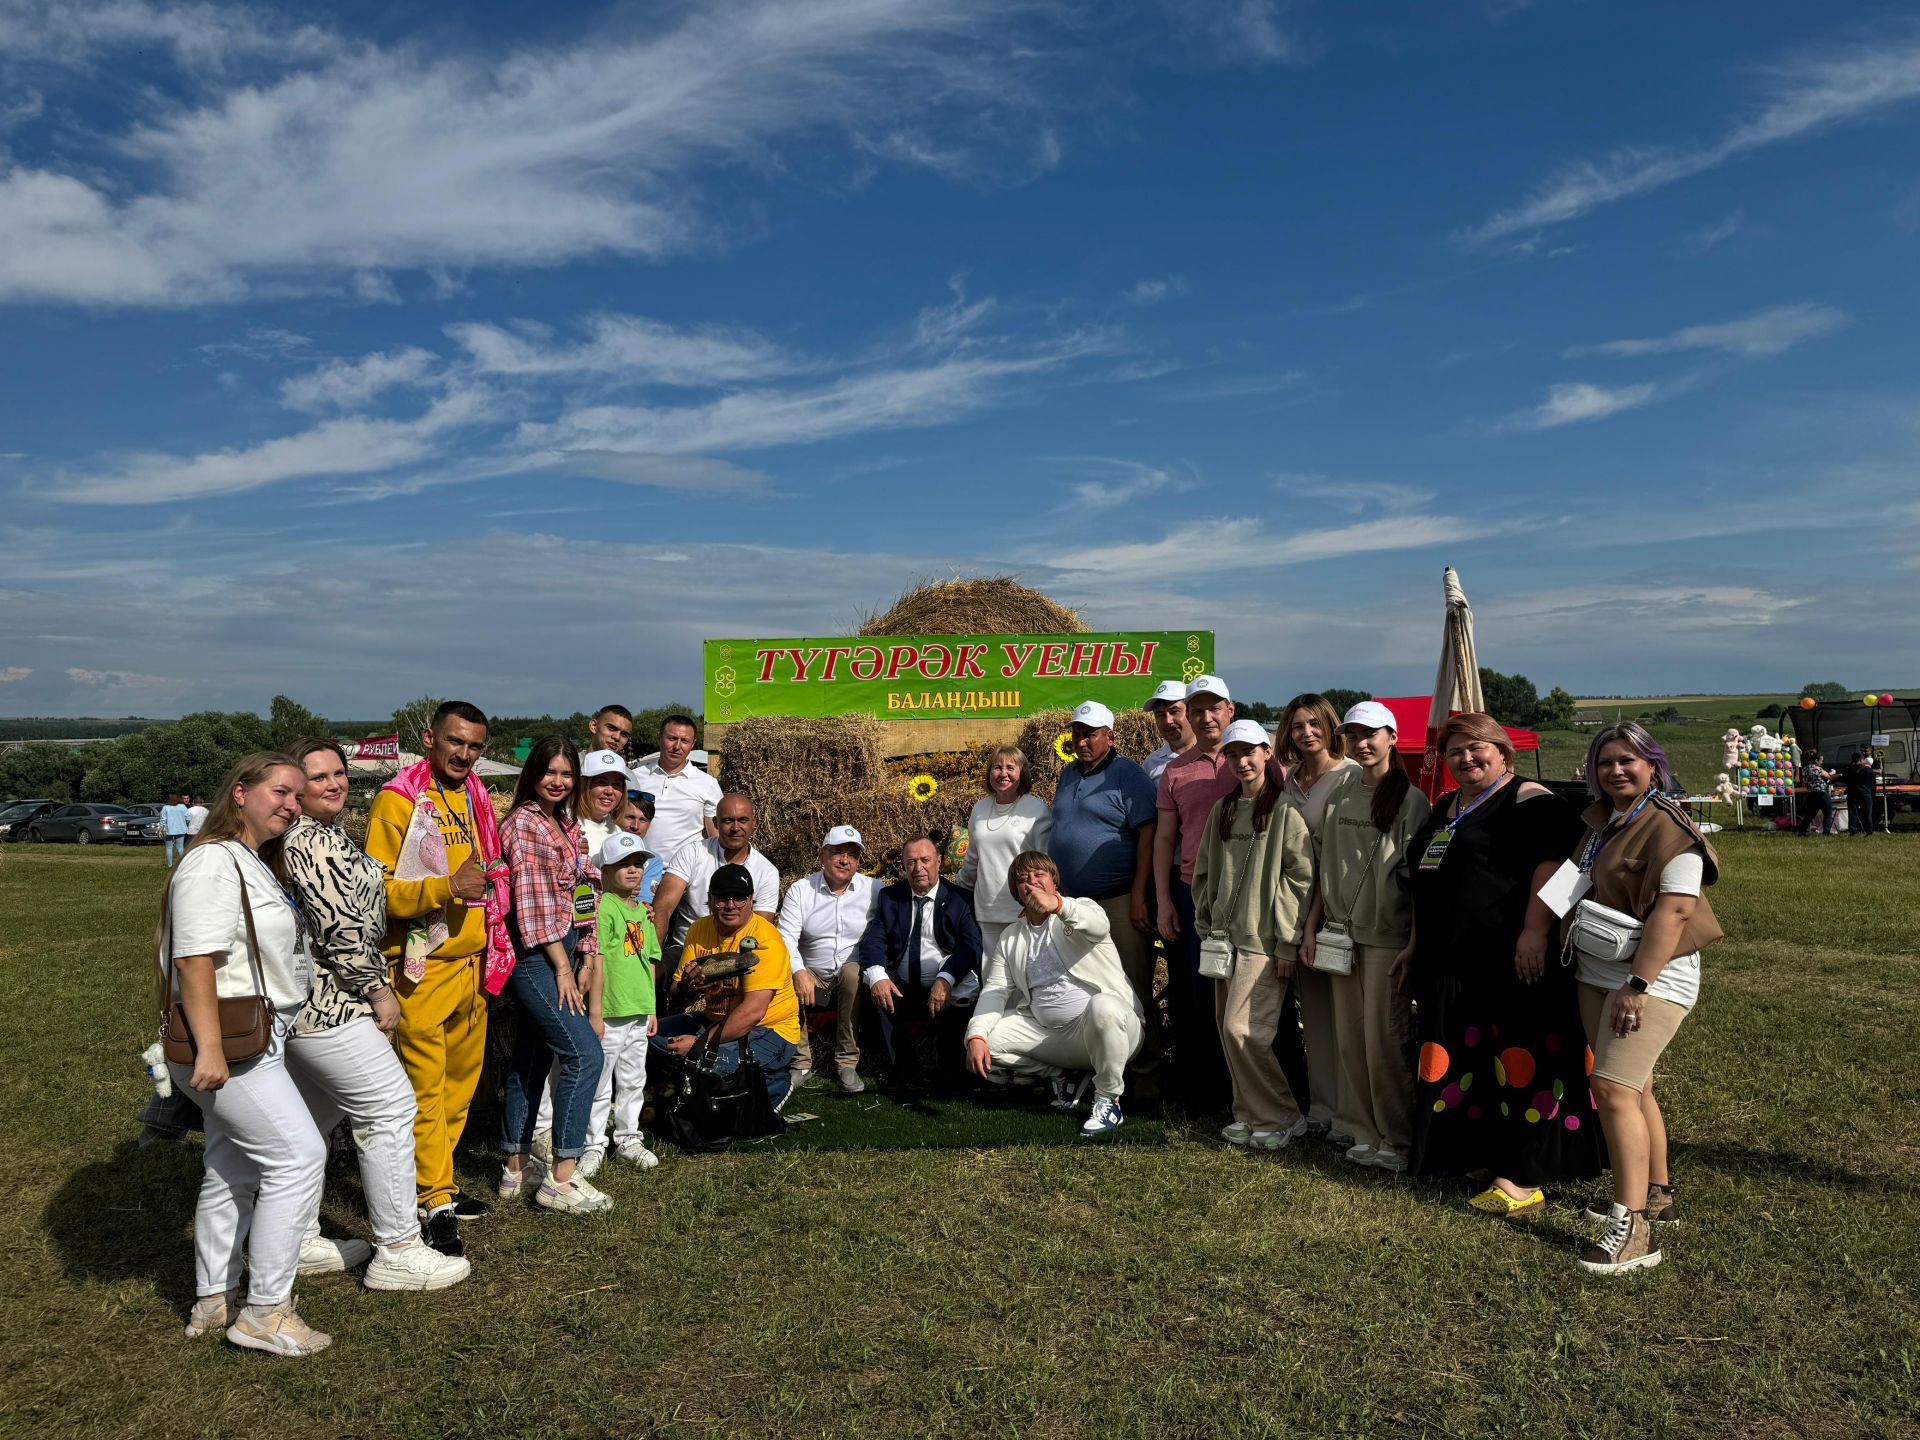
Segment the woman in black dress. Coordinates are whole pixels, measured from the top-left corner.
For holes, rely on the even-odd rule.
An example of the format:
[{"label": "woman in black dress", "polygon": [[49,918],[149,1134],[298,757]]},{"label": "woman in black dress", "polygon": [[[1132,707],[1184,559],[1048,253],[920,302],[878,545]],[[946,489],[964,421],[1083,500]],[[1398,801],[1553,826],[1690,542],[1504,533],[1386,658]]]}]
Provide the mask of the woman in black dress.
[{"label": "woman in black dress", "polygon": [[1544,1210],[1543,1184],[1594,1178],[1601,1170],[1601,1134],[1588,1086],[1589,1059],[1573,971],[1561,965],[1552,940],[1557,919],[1537,893],[1570,852],[1582,829],[1578,815],[1544,787],[1515,776],[1510,738],[1488,715],[1473,712],[1451,717],[1434,741],[1461,789],[1437,805],[1411,845],[1416,942],[1409,982],[1418,1007],[1418,1057],[1411,1170],[1423,1176],[1490,1172],[1490,1184],[1469,1202],[1477,1210],[1505,1218],[1534,1219]]}]

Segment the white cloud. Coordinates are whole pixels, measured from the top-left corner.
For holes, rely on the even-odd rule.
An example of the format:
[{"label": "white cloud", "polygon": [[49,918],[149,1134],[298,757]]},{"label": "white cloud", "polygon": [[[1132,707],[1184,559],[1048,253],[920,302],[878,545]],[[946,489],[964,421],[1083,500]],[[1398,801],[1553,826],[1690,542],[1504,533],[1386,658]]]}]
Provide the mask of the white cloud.
[{"label": "white cloud", "polygon": [[1305,47],[1281,24],[1284,0],[1168,0],[1177,26],[1184,33],[1189,45],[1215,63],[1239,66],[1252,66],[1305,59]]},{"label": "white cloud", "polygon": [[446,326],[446,332],[468,355],[473,368],[484,374],[524,377],[606,375],[630,382],[705,387],[790,373],[804,364],[754,332],[715,326],[680,329],[644,317],[601,313],[585,320],[585,339],[573,344],[554,344],[544,326],[524,325],[511,329],[481,322]]},{"label": "white cloud", "polygon": [[656,258],[724,238],[702,208],[695,174],[713,161],[772,167],[778,146],[805,141],[816,158],[833,138],[917,116],[939,130],[949,151],[992,157],[1039,123],[1037,68],[1051,62],[1052,47],[1015,42],[1029,29],[1017,0],[752,0],[688,11],[675,25],[641,35],[604,31],[561,46],[477,58],[427,46],[388,50],[362,43],[265,84],[230,85],[199,105],[166,109],[110,140],[109,164],[0,171],[0,299],[176,306],[237,297],[260,285],[277,289],[383,283],[386,272],[410,267],[543,266],[604,254]]},{"label": "white cloud", "polygon": [[288,408],[308,412],[359,409],[388,387],[420,385],[438,364],[437,356],[418,347],[405,347],[391,351],[374,353],[353,361],[334,360],[304,375],[292,377],[281,384],[281,399]]},{"label": "white cloud", "polygon": [[319,26],[291,24],[268,13],[237,5],[185,4],[153,5],[137,0],[5,0],[0,5],[0,53],[13,60],[63,65],[88,64],[105,51],[164,49],[182,66],[195,69],[217,69],[237,59],[289,64],[338,53],[341,41]]},{"label": "white cloud", "polygon": [[1159,540],[1121,543],[1046,554],[1045,563],[1069,572],[1157,573],[1189,569],[1223,573],[1276,567],[1359,554],[1418,549],[1459,541],[1487,539],[1509,528],[1450,516],[1423,514],[1385,517],[1331,529],[1272,531],[1258,518],[1201,520],[1177,525]]},{"label": "white cloud", "polygon": [[1140,279],[1126,293],[1126,300],[1137,305],[1150,305],[1186,295],[1189,288],[1187,279],[1181,275],[1170,275],[1165,277]]},{"label": "white cloud", "polygon": [[1433,500],[1433,492],[1422,488],[1389,482],[1338,480],[1321,473],[1278,472],[1270,476],[1276,490],[1292,499],[1317,500],[1339,508],[1357,512],[1373,508],[1392,514],[1415,510]]},{"label": "white cloud", "polygon": [[1631,339],[1574,347],[1562,352],[1569,357],[1592,356],[1635,357],[1699,350],[1719,351],[1747,358],[1768,358],[1780,355],[1798,343],[1836,333],[1850,322],[1848,314],[1832,307],[1804,302],[1774,308],[1728,322],[1690,326],[1663,337]]},{"label": "white cloud", "polygon": [[1480,623],[1496,622],[1503,637],[1515,643],[1540,643],[1562,637],[1577,637],[1597,624],[1612,628],[1632,626],[1636,621],[1656,626],[1669,633],[1682,628],[1693,630],[1772,625],[1808,602],[1805,598],[1781,595],[1756,587],[1731,584],[1679,583],[1593,585],[1497,599],[1474,608]]},{"label": "white cloud", "polygon": [[1066,508],[1084,511],[1121,508],[1152,495],[1189,493],[1204,483],[1196,466],[1184,460],[1174,466],[1160,467],[1118,458],[1087,456],[1074,458],[1073,463],[1090,477],[1070,486],[1071,503]]},{"label": "white cloud", "polygon": [[1711,250],[1738,234],[1744,227],[1744,210],[1736,209],[1715,224],[1696,231],[1690,238],[1691,248],[1701,253]]},{"label": "white cloud", "polygon": [[8,666],[0,669],[0,684],[13,684],[25,679],[34,673],[33,667],[21,666]]},{"label": "white cloud", "polygon": [[106,688],[145,687],[177,684],[171,677],[148,675],[122,671],[106,671],[81,668],[68,668],[65,673],[74,684],[89,688]]},{"label": "white cloud", "polygon": [[1185,382],[1168,388],[1165,395],[1178,400],[1212,400],[1248,398],[1274,394],[1297,389],[1308,380],[1307,372],[1297,369],[1282,371],[1258,371]]},{"label": "white cloud", "polygon": [[1645,405],[1655,397],[1655,387],[1651,384],[1609,388],[1582,382],[1551,385],[1547,397],[1540,405],[1509,417],[1496,428],[1504,430],[1540,431],[1565,425],[1599,420]]},{"label": "white cloud", "polygon": [[416,418],[405,420],[346,417],[322,421],[307,430],[246,448],[211,451],[185,458],[162,454],[134,454],[97,470],[53,476],[38,487],[42,499],[85,504],[147,504],[235,494],[293,480],[380,473],[431,458],[441,437],[455,429],[488,423],[494,419],[487,391],[455,386]]},{"label": "white cloud", "polygon": [[1469,244],[1484,244],[1511,235],[1576,219],[1608,204],[1688,179],[1752,152],[1813,134],[1920,98],[1920,29],[1911,26],[1813,52],[1792,55],[1763,71],[1765,97],[1756,109],[1731,123],[1714,141],[1619,148],[1599,159],[1573,162],[1542,182],[1527,199],[1494,214],[1459,237]]}]

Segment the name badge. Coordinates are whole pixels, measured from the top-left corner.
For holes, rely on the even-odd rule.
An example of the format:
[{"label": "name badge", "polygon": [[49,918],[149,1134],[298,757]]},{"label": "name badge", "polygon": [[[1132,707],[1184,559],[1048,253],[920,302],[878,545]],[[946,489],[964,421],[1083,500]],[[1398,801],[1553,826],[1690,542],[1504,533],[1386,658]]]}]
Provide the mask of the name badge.
[{"label": "name badge", "polygon": [[1452,830],[1443,828],[1434,835],[1422,855],[1418,867],[1421,871],[1430,871],[1438,869],[1452,838]]},{"label": "name badge", "polygon": [[591,926],[595,921],[597,913],[597,896],[591,884],[582,880],[576,886],[573,893],[573,903],[575,926]]},{"label": "name badge", "polygon": [[1556,916],[1564,918],[1591,888],[1591,877],[1570,860],[1564,862],[1539,891],[1539,899],[1550,908]]}]

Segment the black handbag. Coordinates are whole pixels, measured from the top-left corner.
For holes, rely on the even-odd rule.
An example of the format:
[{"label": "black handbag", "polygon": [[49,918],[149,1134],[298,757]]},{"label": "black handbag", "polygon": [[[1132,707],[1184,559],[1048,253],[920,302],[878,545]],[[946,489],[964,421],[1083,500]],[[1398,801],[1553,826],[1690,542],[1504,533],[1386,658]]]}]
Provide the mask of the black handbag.
[{"label": "black handbag", "polygon": [[711,1068],[710,1031],[687,1057],[678,1088],[659,1127],[669,1140],[687,1151],[717,1150],[737,1141],[761,1139],[785,1133],[788,1125],[771,1104],[765,1073],[744,1039],[737,1041],[740,1051],[739,1065],[730,1073],[722,1074]]}]

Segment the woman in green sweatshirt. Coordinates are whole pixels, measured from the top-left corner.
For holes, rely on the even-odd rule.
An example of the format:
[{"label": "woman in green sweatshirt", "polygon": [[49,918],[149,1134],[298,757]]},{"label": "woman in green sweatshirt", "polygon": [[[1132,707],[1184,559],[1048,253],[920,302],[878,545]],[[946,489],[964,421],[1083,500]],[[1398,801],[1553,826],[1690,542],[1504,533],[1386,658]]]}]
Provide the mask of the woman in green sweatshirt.
[{"label": "woman in green sweatshirt", "polygon": [[1431,810],[1396,759],[1394,719],[1387,707],[1371,700],[1350,708],[1340,729],[1357,764],[1339,778],[1313,842],[1319,872],[1302,945],[1302,956],[1314,955],[1323,925],[1345,934],[1353,949],[1350,974],[1329,974],[1340,1079],[1340,1111],[1334,1127],[1355,1136],[1347,1160],[1396,1172],[1405,1171],[1411,1136],[1412,1071],[1410,1062],[1411,1012],[1402,986],[1413,947],[1413,919],[1408,884],[1410,844]]},{"label": "woman in green sweatshirt", "polygon": [[1312,847],[1305,820],[1285,795],[1282,781],[1271,765],[1271,748],[1265,731],[1254,721],[1236,721],[1226,730],[1221,751],[1241,781],[1239,790],[1216,803],[1206,823],[1191,882],[1198,935],[1224,935],[1233,947],[1232,974],[1216,981],[1216,1018],[1232,1084],[1234,1120],[1221,1134],[1230,1143],[1277,1151],[1307,1133],[1307,1124],[1286,1082],[1273,1047],[1286,985],[1297,958],[1312,880]]}]

